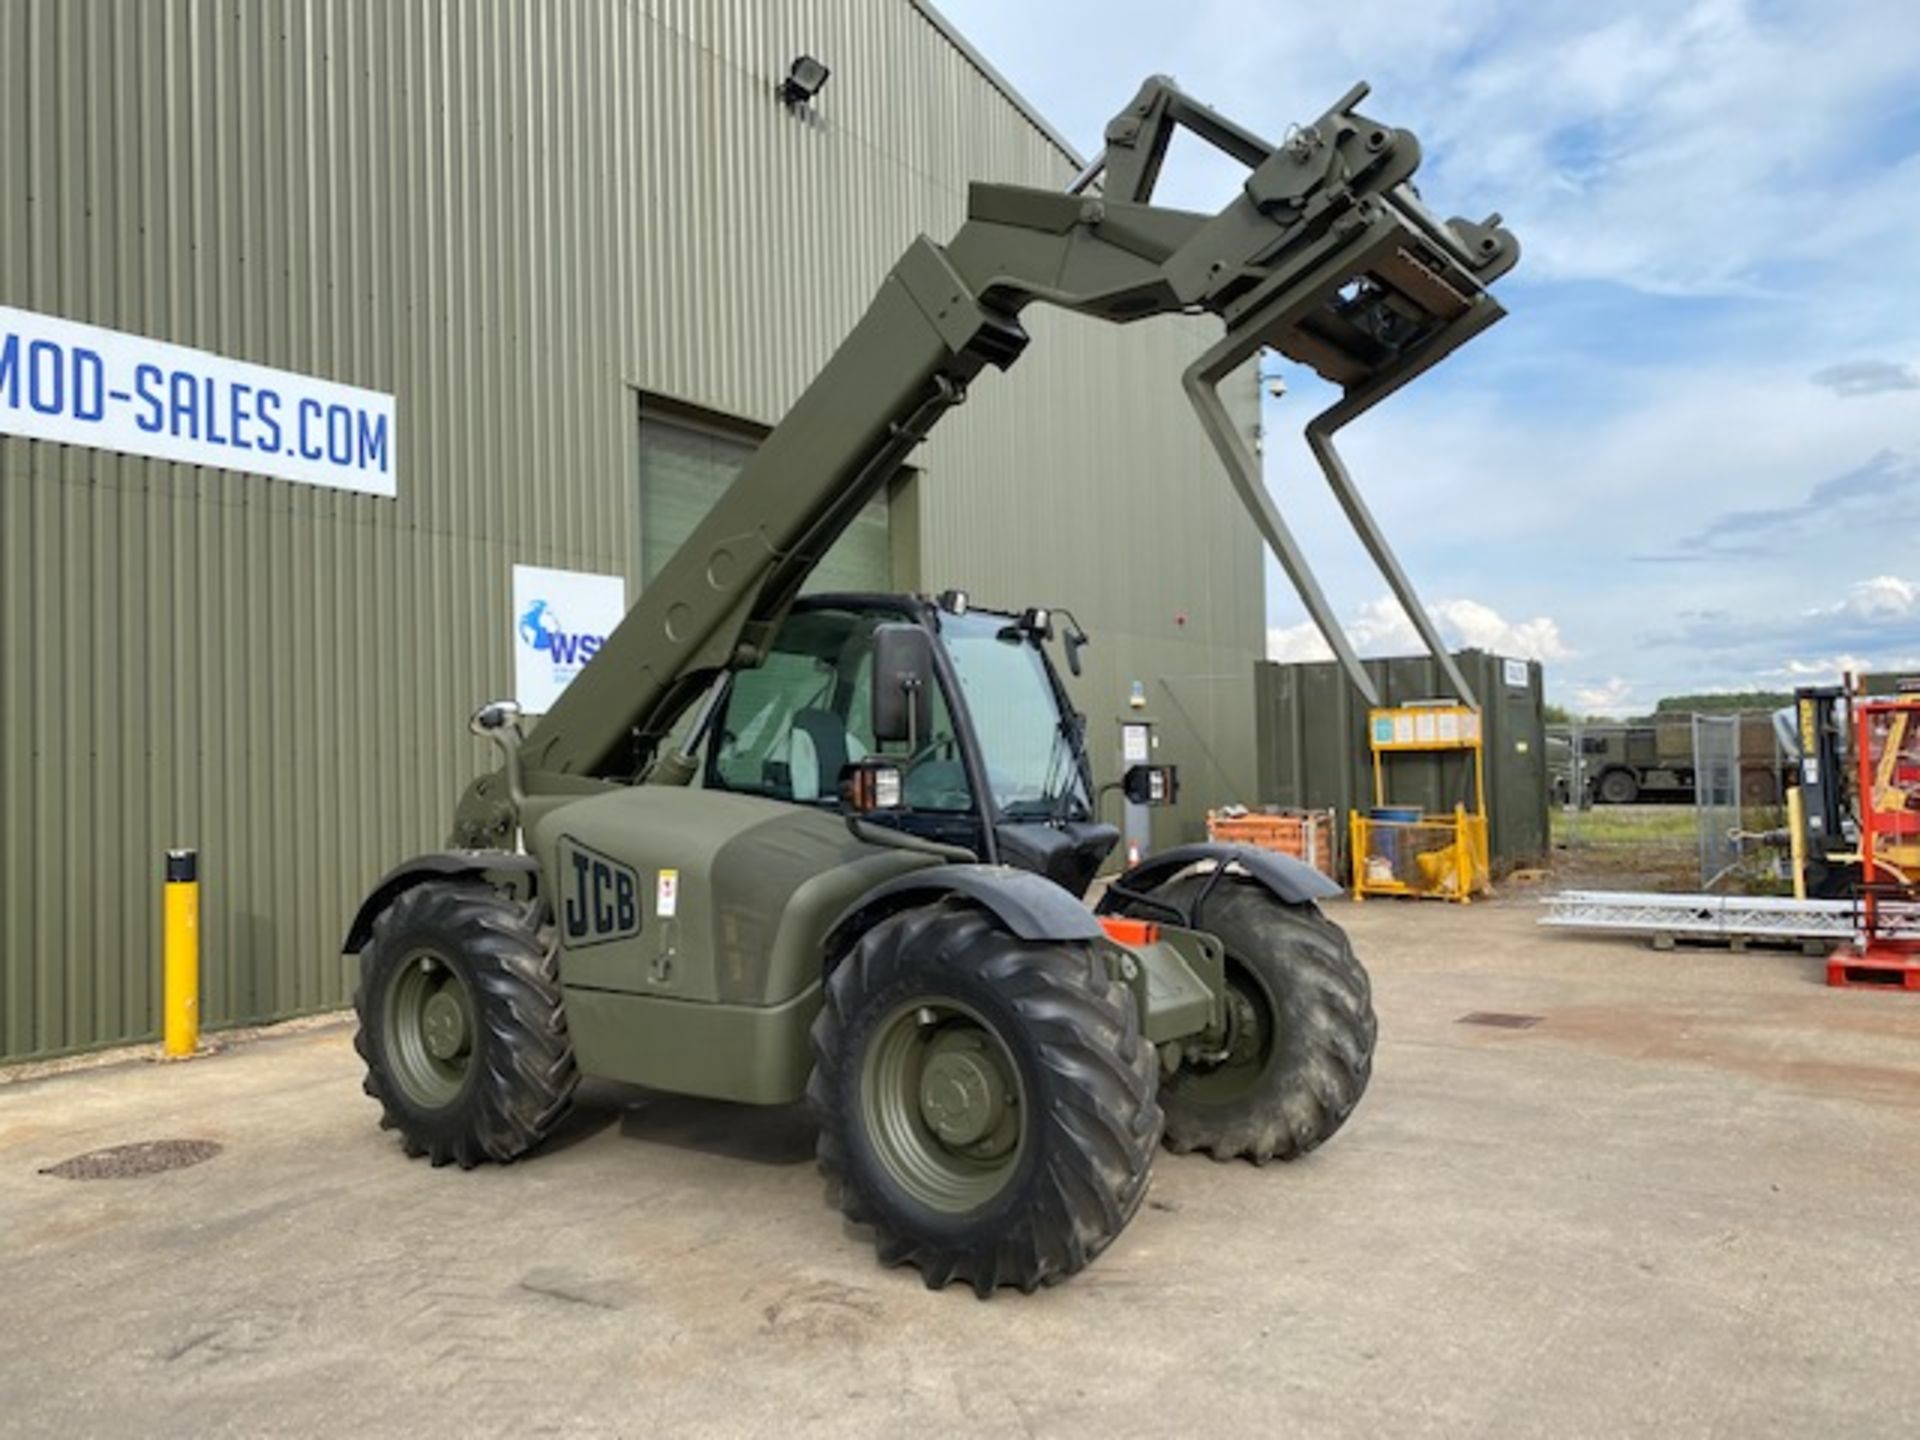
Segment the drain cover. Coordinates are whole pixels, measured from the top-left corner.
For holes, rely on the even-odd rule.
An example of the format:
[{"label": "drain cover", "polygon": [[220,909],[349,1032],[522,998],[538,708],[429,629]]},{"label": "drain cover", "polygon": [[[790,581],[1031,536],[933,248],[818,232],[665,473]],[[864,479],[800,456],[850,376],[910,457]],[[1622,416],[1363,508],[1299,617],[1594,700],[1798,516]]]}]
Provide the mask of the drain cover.
[{"label": "drain cover", "polygon": [[1499,1028],[1516,1029],[1530,1028],[1541,1022],[1542,1017],[1537,1015],[1493,1012],[1471,1012],[1460,1017],[1457,1023]]},{"label": "drain cover", "polygon": [[185,1168],[209,1160],[224,1148],[217,1142],[192,1139],[167,1139],[114,1146],[83,1153],[43,1169],[39,1173],[70,1180],[130,1178]]}]

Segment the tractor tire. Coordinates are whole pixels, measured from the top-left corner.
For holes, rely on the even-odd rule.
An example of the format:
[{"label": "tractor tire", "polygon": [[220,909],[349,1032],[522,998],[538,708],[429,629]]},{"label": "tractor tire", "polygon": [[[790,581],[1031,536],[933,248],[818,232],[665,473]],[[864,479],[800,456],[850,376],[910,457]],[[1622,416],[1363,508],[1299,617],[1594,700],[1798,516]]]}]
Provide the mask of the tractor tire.
[{"label": "tractor tire", "polygon": [[398,1130],[406,1154],[468,1169],[484,1161],[512,1162],[549,1134],[568,1109],[579,1076],[566,1026],[552,926],[541,924],[541,904],[520,902],[483,883],[437,880],[407,889],[377,919],[365,951],[355,1003],[360,1025],[354,1043],[366,1066],[365,1092],[382,1104],[382,1127]]},{"label": "tractor tire", "polygon": [[1085,942],[1023,942],[978,907],[949,900],[907,911],[875,925],[830,973],[812,1036],[815,1064],[807,1092],[819,1122],[818,1159],[850,1221],[870,1227],[883,1263],[915,1265],[931,1289],[963,1281],[983,1299],[1005,1284],[1030,1292],[1080,1271],[1109,1245],[1131,1219],[1146,1193],[1161,1124],[1156,1051],[1140,1036],[1134,998]]},{"label": "tractor tire", "polygon": [[[1310,903],[1288,904],[1251,881],[1225,879],[1207,896],[1193,923],[1218,938],[1226,949],[1231,1023],[1226,1057],[1210,1065],[1188,1064],[1161,1084],[1166,1144],[1179,1154],[1201,1149],[1220,1162],[1242,1157],[1257,1164],[1302,1157],[1332,1136],[1351,1115],[1369,1082],[1377,1032],[1368,977],[1342,930]],[[1154,897],[1187,911],[1210,877],[1189,875],[1157,891]]]},{"label": "tractor tire", "polygon": [[1618,805],[1633,804],[1639,797],[1639,785],[1633,773],[1623,770],[1611,770],[1602,776],[1598,784],[1597,799],[1603,803]]}]

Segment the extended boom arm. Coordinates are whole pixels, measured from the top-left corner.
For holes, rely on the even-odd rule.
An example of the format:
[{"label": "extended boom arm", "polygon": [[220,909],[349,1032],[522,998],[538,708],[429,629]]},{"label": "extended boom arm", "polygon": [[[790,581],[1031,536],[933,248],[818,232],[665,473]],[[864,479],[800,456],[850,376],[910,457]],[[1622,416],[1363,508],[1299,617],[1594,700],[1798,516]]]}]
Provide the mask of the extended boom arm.
[{"label": "extended boom arm", "polygon": [[[1333,448],[1332,433],[1502,316],[1485,287],[1515,264],[1519,247],[1498,220],[1440,222],[1421,205],[1408,183],[1420,160],[1416,138],[1357,113],[1367,89],[1359,85],[1317,121],[1276,146],[1234,125],[1155,76],[1106,131],[1106,152],[1063,193],[987,183],[970,187],[967,220],[945,248],[918,238],[889,274],[867,313],[595,656],[528,736],[521,753],[530,788],[568,776],[633,780],[676,718],[721,670],[759,663],[773,630],[829,547],[985,366],[1010,367],[1028,342],[1018,314],[1035,300],[1114,322],[1205,310],[1223,319],[1225,335],[1189,369],[1183,382],[1248,511],[1364,696],[1374,693],[1217,393],[1219,383],[1263,347],[1272,347],[1342,387],[1342,399],[1308,426],[1308,441],[1350,520],[1463,697],[1471,698]],[[1197,214],[1149,203],[1174,128],[1183,126],[1250,166],[1242,192],[1216,215]],[[514,819],[498,776],[476,781],[456,817],[456,844],[498,843]]]}]

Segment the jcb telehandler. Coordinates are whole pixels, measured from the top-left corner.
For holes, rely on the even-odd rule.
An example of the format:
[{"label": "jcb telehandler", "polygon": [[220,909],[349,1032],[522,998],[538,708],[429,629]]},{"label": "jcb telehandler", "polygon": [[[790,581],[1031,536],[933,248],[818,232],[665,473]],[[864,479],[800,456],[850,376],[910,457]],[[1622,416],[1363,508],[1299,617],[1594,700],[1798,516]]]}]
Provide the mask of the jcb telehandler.
[{"label": "jcb telehandler", "polygon": [[[415,857],[380,880],[350,926],[366,1084],[409,1154],[464,1166],[516,1159],[553,1131],[582,1073],[737,1102],[814,1103],[820,1163],[888,1262],[915,1264],[929,1283],[1030,1289],[1074,1274],[1113,1241],[1142,1202],[1156,1145],[1261,1161],[1305,1154],[1340,1128],[1367,1086],[1376,1034],[1367,978],[1342,933],[1314,905],[1336,887],[1297,862],[1242,848],[1190,844],[1155,855],[1113,880],[1094,912],[1081,899],[1117,837],[1098,817],[1084,733],[1045,647],[1057,637],[1073,670],[1086,635],[1043,610],[992,613],[950,596],[798,596],[820,557],[985,366],[1009,367],[1027,344],[1019,312],[1035,300],[1115,322],[1208,311],[1226,327],[1184,382],[1238,490],[1318,617],[1325,610],[1214,387],[1266,345],[1308,365],[1344,390],[1308,436],[1362,536],[1378,537],[1332,454],[1330,432],[1500,317],[1485,287],[1518,257],[1499,222],[1439,221],[1412,192],[1416,139],[1356,112],[1364,86],[1275,146],[1153,79],[1107,129],[1103,157],[1065,193],[975,184],[966,223],[944,248],[921,237],[898,262],[856,328],[584,671],[525,734],[510,703],[483,706],[471,722],[504,756],[460,801],[448,851]],[[1249,167],[1241,194],[1214,216],[1149,203],[1170,137],[1182,125]]]}]

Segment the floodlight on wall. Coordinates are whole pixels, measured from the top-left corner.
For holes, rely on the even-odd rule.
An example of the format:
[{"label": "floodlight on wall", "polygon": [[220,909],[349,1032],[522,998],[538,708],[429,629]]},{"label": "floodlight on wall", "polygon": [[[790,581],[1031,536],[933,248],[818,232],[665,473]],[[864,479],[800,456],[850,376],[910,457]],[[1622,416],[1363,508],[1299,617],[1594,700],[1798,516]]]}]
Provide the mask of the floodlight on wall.
[{"label": "floodlight on wall", "polygon": [[803,54],[791,62],[786,78],[781,82],[778,93],[785,104],[794,107],[811,101],[827,83],[831,73],[829,67],[811,55]]},{"label": "floodlight on wall", "polygon": [[[1280,372],[1265,369],[1263,366],[1258,372],[1258,378],[1270,398],[1277,401],[1283,398],[1287,393],[1287,382]],[[1273,352],[1263,346],[1260,354],[1262,359]]]}]

